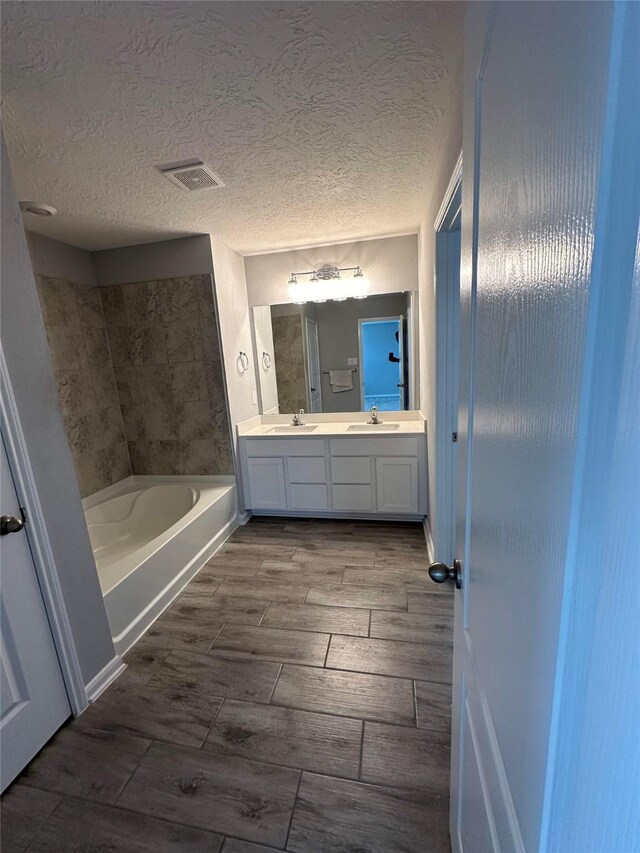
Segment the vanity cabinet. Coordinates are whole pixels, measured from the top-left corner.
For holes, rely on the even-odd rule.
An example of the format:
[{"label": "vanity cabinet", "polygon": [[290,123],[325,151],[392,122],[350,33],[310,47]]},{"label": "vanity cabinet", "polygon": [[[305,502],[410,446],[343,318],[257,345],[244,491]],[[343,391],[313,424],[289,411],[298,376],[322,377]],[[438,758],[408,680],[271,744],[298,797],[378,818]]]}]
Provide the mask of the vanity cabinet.
[{"label": "vanity cabinet", "polygon": [[426,435],[380,436],[361,436],[314,438],[302,435],[283,438],[240,438],[240,455],[244,484],[245,506],[254,512],[284,515],[327,515],[414,518],[426,516]]}]

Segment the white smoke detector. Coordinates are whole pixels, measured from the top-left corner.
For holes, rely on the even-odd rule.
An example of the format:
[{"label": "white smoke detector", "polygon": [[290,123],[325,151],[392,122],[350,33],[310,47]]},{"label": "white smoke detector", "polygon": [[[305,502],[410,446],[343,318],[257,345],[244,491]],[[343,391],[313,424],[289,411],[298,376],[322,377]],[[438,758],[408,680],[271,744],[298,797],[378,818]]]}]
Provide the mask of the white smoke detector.
[{"label": "white smoke detector", "polygon": [[175,184],[179,186],[184,190],[191,192],[217,188],[225,186],[223,182],[217,175],[216,176],[208,166],[201,162],[166,167],[160,167],[160,172]]}]

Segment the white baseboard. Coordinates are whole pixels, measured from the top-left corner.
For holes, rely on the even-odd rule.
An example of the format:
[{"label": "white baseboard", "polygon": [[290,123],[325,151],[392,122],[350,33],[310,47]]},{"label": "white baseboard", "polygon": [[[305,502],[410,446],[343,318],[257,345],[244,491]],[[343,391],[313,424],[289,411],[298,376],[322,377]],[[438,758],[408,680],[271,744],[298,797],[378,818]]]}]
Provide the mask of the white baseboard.
[{"label": "white baseboard", "polygon": [[326,519],[374,521],[409,522],[423,522],[425,516],[412,514],[391,514],[374,512],[341,512],[333,510],[328,511],[316,510],[252,510],[252,515],[257,518],[261,517],[305,519]]},{"label": "white baseboard", "polygon": [[423,522],[423,527],[428,557],[430,563],[435,561],[435,550],[433,538],[428,518],[425,518]]},{"label": "white baseboard", "polygon": [[252,516],[252,512],[248,510],[238,515],[237,519],[239,527],[246,525]]},{"label": "white baseboard", "polygon": [[122,660],[119,655],[115,655],[112,659],[85,687],[87,698],[90,703],[95,702],[98,698],[122,672],[126,669],[126,665]]}]

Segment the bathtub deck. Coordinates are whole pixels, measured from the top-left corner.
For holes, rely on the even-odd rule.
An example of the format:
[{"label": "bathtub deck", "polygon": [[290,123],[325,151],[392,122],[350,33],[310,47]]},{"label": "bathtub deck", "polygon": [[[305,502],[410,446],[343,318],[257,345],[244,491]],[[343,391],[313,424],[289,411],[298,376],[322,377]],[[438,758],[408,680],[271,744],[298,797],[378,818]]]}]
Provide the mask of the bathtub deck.
[{"label": "bathtub deck", "polygon": [[128,670],[83,716],[64,726],[2,799],[3,853],[75,850],[161,851],[248,853],[278,850],[331,853],[350,850],[366,853],[449,851],[448,818],[449,746],[453,594],[428,582],[422,527],[376,523],[259,519],[238,530],[127,656]]}]

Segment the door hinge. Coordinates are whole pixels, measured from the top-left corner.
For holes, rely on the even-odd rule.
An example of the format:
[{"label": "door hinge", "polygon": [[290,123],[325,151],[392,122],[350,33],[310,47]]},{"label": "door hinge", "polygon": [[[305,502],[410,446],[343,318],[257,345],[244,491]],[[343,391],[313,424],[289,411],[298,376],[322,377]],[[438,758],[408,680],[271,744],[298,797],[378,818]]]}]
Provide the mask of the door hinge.
[{"label": "door hinge", "polygon": [[452,435],[452,442],[454,442],[454,443],[458,441],[458,434],[457,432],[453,432]]}]

